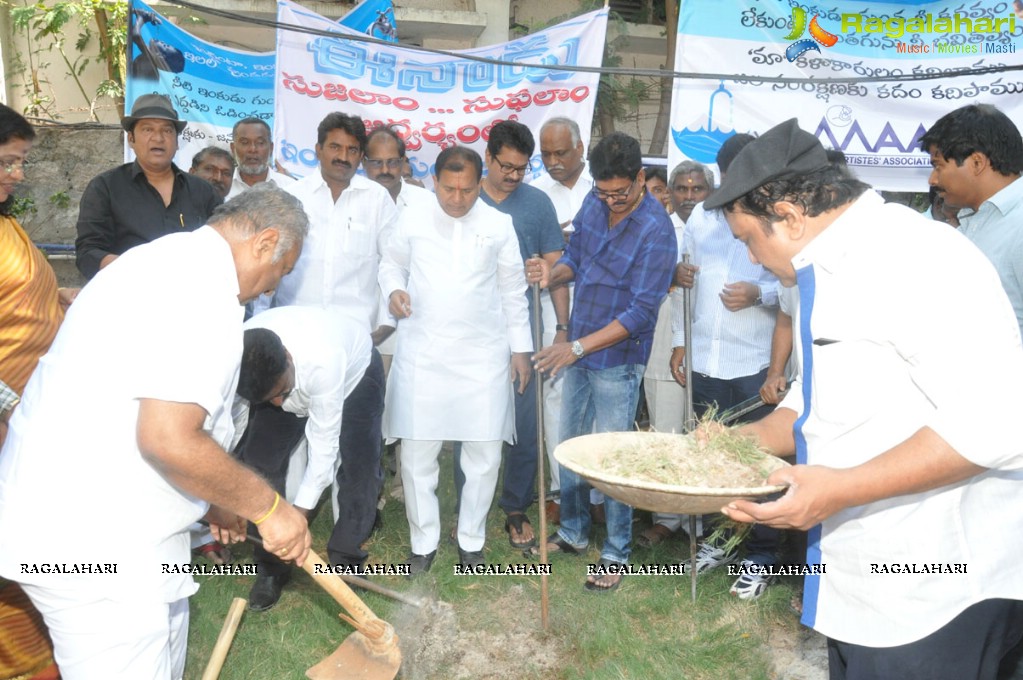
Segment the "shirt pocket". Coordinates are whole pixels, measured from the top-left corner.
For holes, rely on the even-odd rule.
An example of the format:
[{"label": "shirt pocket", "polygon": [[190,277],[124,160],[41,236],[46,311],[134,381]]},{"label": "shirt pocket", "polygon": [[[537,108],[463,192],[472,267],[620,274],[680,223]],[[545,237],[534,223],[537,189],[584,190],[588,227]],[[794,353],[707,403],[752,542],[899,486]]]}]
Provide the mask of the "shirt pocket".
[{"label": "shirt pocket", "polygon": [[835,424],[839,424],[848,429],[858,426],[870,418],[878,400],[872,391],[879,381],[873,380],[874,372],[886,364],[881,350],[875,343],[862,339],[838,341],[817,339],[812,348],[812,375],[813,407],[820,420]]},{"label": "shirt pocket", "polygon": [[363,222],[352,220],[347,223],[343,250],[346,255],[359,258],[368,258],[376,255],[376,234],[374,229],[369,225]]},{"label": "shirt pocket", "polygon": [[496,246],[493,237],[488,236],[478,235],[473,238],[472,244],[473,248],[470,256],[472,272],[483,272],[496,271]]}]

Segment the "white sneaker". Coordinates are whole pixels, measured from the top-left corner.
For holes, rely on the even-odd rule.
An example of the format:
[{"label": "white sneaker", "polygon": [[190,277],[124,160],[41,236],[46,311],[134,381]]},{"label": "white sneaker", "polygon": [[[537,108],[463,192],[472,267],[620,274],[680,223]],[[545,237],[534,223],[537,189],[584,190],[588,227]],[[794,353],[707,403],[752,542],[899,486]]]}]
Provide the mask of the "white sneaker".
[{"label": "white sneaker", "polygon": [[[708,543],[701,543],[696,556],[696,573],[698,575],[723,565],[732,564],[737,560],[737,554],[733,553],[726,555],[724,551],[720,548],[715,547]],[[692,569],[688,560],[682,563],[686,565],[687,571]]]},{"label": "white sneaker", "polygon": [[740,568],[742,572],[730,588],[730,594],[738,596],[742,600],[753,600],[758,599],[775,579],[773,575],[760,573],[758,564],[749,560],[742,560]]}]

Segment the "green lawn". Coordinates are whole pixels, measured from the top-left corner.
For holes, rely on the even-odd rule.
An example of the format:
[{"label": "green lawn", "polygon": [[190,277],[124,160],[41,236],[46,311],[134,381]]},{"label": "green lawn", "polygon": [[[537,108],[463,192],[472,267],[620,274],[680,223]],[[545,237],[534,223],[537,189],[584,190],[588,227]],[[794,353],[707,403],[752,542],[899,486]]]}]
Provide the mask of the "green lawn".
[{"label": "green lawn", "polygon": [[[785,578],[757,602],[741,602],[727,593],[733,579],[720,570],[701,577],[696,605],[690,601],[689,576],[629,576],[615,593],[597,594],[584,591],[585,564],[597,562],[604,529],[598,527],[586,557],[553,556],[549,587],[550,632],[544,633],[540,623],[540,576],[456,576],[452,574],[458,551],[445,540],[451,524],[446,523],[440,550],[431,572],[413,582],[403,577],[373,577],[381,585],[451,604],[419,609],[373,593],[356,591],[376,614],[393,625],[400,636],[405,661],[401,677],[424,680],[466,678],[613,678],[771,679],[767,634],[776,627],[795,632],[799,623],[787,607],[797,580]],[[253,680],[303,678],[305,669],[331,653],[353,629],[336,617],[341,608],[298,569],[277,606],[269,612],[245,614],[220,678]],[[202,586],[191,602],[191,622],[186,680],[199,680],[233,597],[247,597],[254,576],[199,577]],[[408,531],[403,505],[390,499],[384,512],[384,527],[369,541],[371,563],[400,563],[408,553]],[[528,562],[509,545],[503,527],[503,513],[494,505],[488,524],[487,557],[491,563]],[[632,563],[673,564],[689,554],[686,540],[675,538],[652,550],[634,550]],[[451,519],[453,504],[449,454],[445,453],[441,490],[443,516]],[[329,505],[313,524],[314,548],[323,554],[330,524]],[[251,548],[235,545],[236,562],[251,562]],[[530,513],[537,527],[535,507]]]}]

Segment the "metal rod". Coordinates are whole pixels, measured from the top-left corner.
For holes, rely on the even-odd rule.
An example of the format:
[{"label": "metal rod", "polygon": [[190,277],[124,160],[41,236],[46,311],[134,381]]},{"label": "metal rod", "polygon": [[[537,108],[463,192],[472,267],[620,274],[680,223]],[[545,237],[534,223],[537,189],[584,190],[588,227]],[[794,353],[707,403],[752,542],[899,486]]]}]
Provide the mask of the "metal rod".
[{"label": "metal rod", "polygon": [[[683,427],[685,432],[692,432],[696,427],[697,423],[694,410],[692,380],[692,289],[684,286],[683,291],[685,356],[684,358],[685,402]],[[697,519],[695,515],[689,514],[691,600],[695,603],[696,599],[697,583],[696,556],[697,552]],[[682,256],[682,262],[687,268],[690,263],[690,254],[685,252]]]},{"label": "metal rod", "polygon": [[[536,394],[537,446],[537,476],[539,519],[539,533],[537,537],[541,564],[545,566],[548,562],[547,547],[547,528],[545,482],[545,450],[543,396],[543,380],[539,373],[534,372],[532,378]],[[542,347],[540,290],[539,282],[532,284],[532,299],[533,303],[532,326],[534,348],[538,352]],[[549,630],[549,596],[547,575],[544,571],[541,575],[541,619],[542,627],[545,632]],[[535,254],[533,258],[539,258],[540,254]]]},{"label": "metal rod", "polygon": [[[684,372],[686,399],[683,428],[687,432],[692,432],[696,426],[696,421],[693,401],[692,378],[692,298],[691,289],[683,287],[684,324],[684,341],[686,351],[684,361]],[[682,263],[688,267],[690,260],[690,256],[687,252],[682,255]]]}]

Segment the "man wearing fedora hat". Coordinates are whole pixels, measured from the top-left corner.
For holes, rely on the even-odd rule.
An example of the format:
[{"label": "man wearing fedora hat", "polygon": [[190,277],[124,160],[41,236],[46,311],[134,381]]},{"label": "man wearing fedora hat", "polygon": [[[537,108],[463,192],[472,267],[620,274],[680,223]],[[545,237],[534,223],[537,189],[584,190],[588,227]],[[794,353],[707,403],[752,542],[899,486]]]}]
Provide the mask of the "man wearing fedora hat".
[{"label": "man wearing fedora hat", "polygon": [[203,225],[222,200],[209,183],[178,168],[172,160],[178,149],[178,136],[185,126],[166,95],[147,94],[139,97],[133,105],[131,115],[122,118],[122,126],[136,156],[136,160],[100,174],[89,183],[81,199],[76,241],[77,265],[82,274],[89,279],[128,249],[171,233],[193,230]]},{"label": "man wearing fedora hat", "polygon": [[[885,203],[870,187],[829,162],[821,143],[792,119],[770,130],[739,152],[719,190],[704,203],[707,208],[723,208],[733,235],[747,246],[750,258],[774,273],[785,287],[798,284],[799,304],[795,319],[803,369],[777,410],[742,429],[775,455],[796,455],[797,465],[775,471],[766,482],[789,486],[782,498],[765,503],[735,500],[721,510],[735,520],[808,530],[807,564],[819,568],[805,579],[802,621],[827,636],[831,679],[906,678],[940,679],[1017,677],[1023,641],[1023,581],[1018,577],[1023,551],[1018,541],[1004,538],[1023,534],[1023,451],[1017,423],[1023,404],[1023,348],[1013,308],[990,261],[958,231],[935,229],[932,222],[907,207]],[[952,365],[968,347],[969,364],[961,371]]]}]

